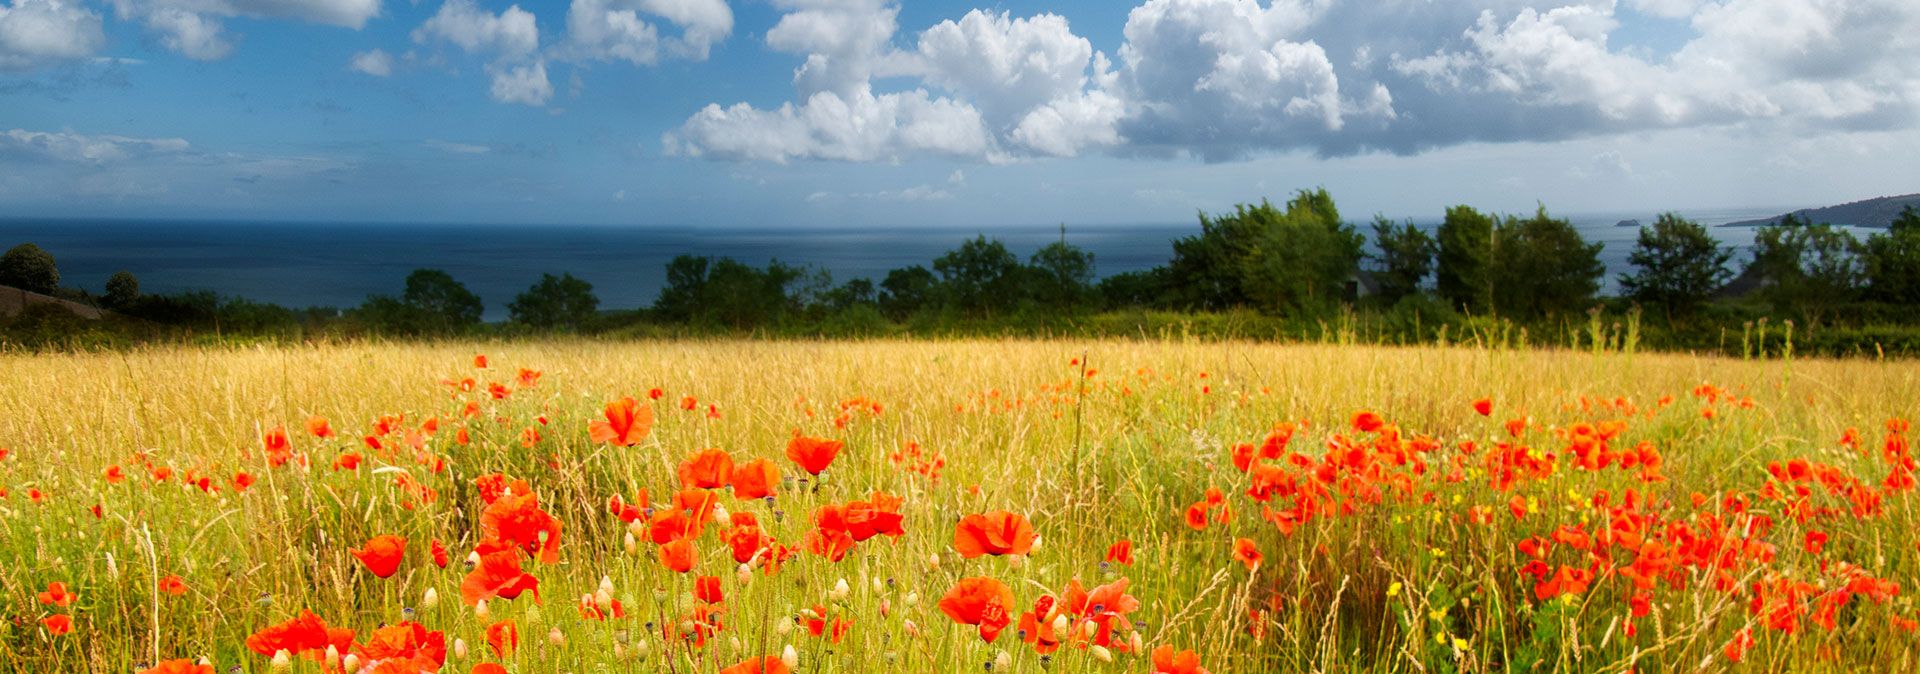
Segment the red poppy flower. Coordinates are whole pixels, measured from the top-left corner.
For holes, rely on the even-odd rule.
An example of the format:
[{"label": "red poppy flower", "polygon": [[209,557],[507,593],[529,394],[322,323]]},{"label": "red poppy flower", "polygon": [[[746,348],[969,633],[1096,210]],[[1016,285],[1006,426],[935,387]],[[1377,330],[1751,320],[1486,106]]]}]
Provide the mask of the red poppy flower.
[{"label": "red poppy flower", "polygon": [[264,628],[250,636],[245,643],[248,649],[263,656],[270,656],[283,649],[292,655],[310,651],[323,651],[330,645],[343,652],[351,650],[354,634],[350,628],[329,628],[320,618],[309,611],[303,610],[299,616],[291,620]]},{"label": "red poppy flower", "polygon": [[677,474],[683,488],[716,489],[731,483],[734,471],[734,463],[730,455],[726,451],[719,449],[707,449],[696,454],[678,466]]},{"label": "red poppy flower", "polygon": [[291,457],[291,447],[284,427],[276,427],[267,431],[263,438],[263,443],[270,465],[278,467],[285,464]]},{"label": "red poppy flower", "polygon": [[316,415],[310,416],[305,425],[308,432],[316,438],[326,438],[333,437],[335,434],[328,420],[324,417]]},{"label": "red poppy flower", "polygon": [[695,581],[693,594],[698,600],[712,604],[721,603],[724,599],[719,576],[699,576]]},{"label": "red poppy flower", "polygon": [[486,629],[486,640],[496,655],[503,659],[510,658],[517,648],[518,640],[518,632],[517,627],[513,621],[509,619],[499,621],[492,624]]},{"label": "red poppy flower", "polygon": [[1131,540],[1123,539],[1110,546],[1105,557],[1105,561],[1127,565],[1131,565],[1133,561]]},{"label": "red poppy flower", "polygon": [[484,542],[475,552],[479,554],[480,560],[462,581],[461,587],[463,603],[473,605],[483,600],[498,598],[514,599],[526,591],[533,591],[538,602],[538,579],[522,570],[522,562],[525,554],[521,549],[510,544],[499,542]]},{"label": "red poppy flower", "polygon": [[66,583],[62,582],[50,582],[45,591],[38,593],[37,599],[42,604],[65,607],[71,605],[77,596],[70,592]]},{"label": "red poppy flower", "polygon": [[444,633],[437,631],[430,631],[418,623],[406,621],[376,629],[365,643],[354,649],[364,664],[377,672],[396,671],[417,671],[434,672],[444,665],[447,650]]},{"label": "red poppy flower", "polygon": [[790,441],[786,451],[786,456],[811,474],[816,475],[825,470],[835,459],[844,446],[843,442],[797,435]]},{"label": "red poppy flower", "polygon": [[445,569],[449,562],[449,556],[447,550],[441,542],[437,539],[433,539],[430,544],[430,555],[433,562],[438,568]]},{"label": "red poppy flower", "polygon": [[686,573],[693,569],[697,560],[698,552],[690,538],[681,538],[670,542],[660,547],[660,559],[664,565],[675,572]]},{"label": "red poppy flower", "polygon": [[624,447],[639,443],[648,436],[654,421],[654,414],[651,406],[642,404],[629,397],[609,403],[604,410],[605,421],[595,420],[589,423],[590,436],[593,442],[610,443],[616,446]]},{"label": "red poppy flower", "polygon": [[1240,561],[1250,570],[1257,568],[1264,558],[1253,540],[1246,538],[1237,538],[1233,545],[1233,556],[1236,561]]},{"label": "red poppy flower", "polygon": [[191,659],[175,659],[162,662],[151,668],[141,670],[136,674],[215,674],[214,668],[210,665],[203,665]]},{"label": "red poppy flower", "polygon": [[990,643],[997,639],[1000,633],[1012,620],[1008,612],[1015,602],[1013,592],[1006,585],[991,577],[962,578],[941,600],[938,605],[939,609],[958,624],[977,625],[981,638]]},{"label": "red poppy flower", "polygon": [[483,354],[475,355],[473,362],[475,368],[482,369],[486,369],[488,366],[488,360],[487,356]]},{"label": "red poppy flower", "polygon": [[112,465],[104,471],[104,479],[110,484],[117,484],[121,483],[126,479],[123,469],[118,465]]},{"label": "red poppy flower", "polygon": [[1208,670],[1200,666],[1198,656],[1194,651],[1188,650],[1177,651],[1171,646],[1164,645],[1153,649],[1151,656],[1153,674],[1209,674]]},{"label": "red poppy flower", "polygon": [[180,596],[185,594],[189,590],[180,575],[175,574],[166,576],[159,581],[158,586],[159,590],[167,594],[174,596]]},{"label": "red poppy flower", "polygon": [[763,656],[748,659],[720,670],[719,674],[790,674],[790,670],[786,664],[778,658],[770,656]]},{"label": "red poppy flower", "polygon": [[984,555],[1024,555],[1030,551],[1035,539],[1035,533],[1031,525],[1024,516],[1006,511],[998,511],[984,514],[966,515],[956,527],[953,547],[962,557],[971,559]]},{"label": "red poppy flower", "polygon": [[780,482],[780,474],[774,463],[765,459],[757,459],[734,468],[731,481],[734,496],[738,499],[749,500],[762,498],[773,495],[775,487]]},{"label": "red poppy flower", "polygon": [[470,674],[509,674],[508,670],[500,664],[487,662],[489,663],[478,663],[470,670]]},{"label": "red poppy flower", "polygon": [[[557,563],[562,526],[560,521],[540,508],[537,494],[517,488],[494,499],[482,512],[481,522],[487,538],[517,544],[544,564]],[[515,485],[524,489],[524,482]]]},{"label": "red poppy flower", "polygon": [[350,550],[366,567],[374,576],[385,579],[391,576],[397,571],[405,552],[406,539],[400,536],[388,534],[376,536],[371,539],[361,548]]},{"label": "red poppy flower", "polygon": [[1482,416],[1490,416],[1494,404],[1490,398],[1483,397],[1473,402],[1473,409]]},{"label": "red poppy flower", "polygon": [[42,619],[42,623],[49,633],[56,636],[68,634],[72,631],[72,620],[70,616],[66,615],[53,615]]}]

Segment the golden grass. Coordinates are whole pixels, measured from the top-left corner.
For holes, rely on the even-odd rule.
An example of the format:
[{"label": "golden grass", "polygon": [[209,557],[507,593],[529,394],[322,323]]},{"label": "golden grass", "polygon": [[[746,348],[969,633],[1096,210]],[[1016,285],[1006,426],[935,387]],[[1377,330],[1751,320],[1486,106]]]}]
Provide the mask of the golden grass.
[{"label": "golden grass", "polygon": [[[1148,672],[1145,654],[1115,652],[1113,663],[1071,644],[1042,659],[1012,626],[992,645],[933,606],[959,577],[994,576],[1013,588],[1020,612],[1077,577],[1090,586],[1126,576],[1142,605],[1132,616],[1143,644],[1196,650],[1210,671],[1602,671],[1903,669],[1915,664],[1910,592],[1920,565],[1911,492],[1882,489],[1884,421],[1914,416],[1920,367],[1867,361],[1755,362],[1677,355],[1140,341],[550,342],[150,349],[121,353],[0,356],[0,490],[0,671],[132,671],[166,658],[205,658],[221,670],[267,671],[270,658],[246,651],[246,636],[307,610],[361,633],[410,618],[469,646],[444,672],[497,660],[515,672],[710,671],[794,646],[802,672],[975,671]],[[722,500],[730,510],[753,512],[776,540],[799,547],[816,508],[882,491],[905,496],[905,537],[864,541],[838,564],[803,551],[774,575],[742,575],[712,532],[701,543],[700,567],[686,577],[663,568],[645,538],[629,552],[624,526],[605,509],[609,495],[670,497],[678,461],[709,446],[777,462],[787,480],[773,503]],[[1684,590],[1661,585],[1635,639],[1621,633],[1631,587],[1606,573],[1576,597],[1538,602],[1514,544],[1566,524],[1604,531],[1607,514],[1586,504],[1603,488],[1616,506],[1628,487],[1662,501],[1664,522],[1693,521],[1736,492],[1774,520],[1772,561],[1740,564],[1734,593],[1713,590],[1707,571],[1688,568]],[[1371,439],[1346,426],[1356,410],[1374,410],[1405,433],[1439,440],[1415,486],[1434,499],[1392,498],[1282,533],[1266,520],[1228,456],[1235,443],[1259,443],[1276,422],[1308,420],[1289,449],[1319,461],[1332,434]],[[543,597],[490,602],[486,621],[460,602],[461,560],[477,541],[475,477],[498,472],[525,479],[565,527],[559,564],[530,563]],[[1544,454],[1566,448],[1557,431],[1577,422],[1628,418],[1615,450],[1648,440],[1663,454],[1665,482],[1641,483],[1635,471],[1563,469],[1505,492],[1491,488],[1480,461],[1515,416],[1534,420],[1523,440]],[[1842,560],[1904,590],[1887,604],[1854,597],[1832,631],[1800,619],[1793,635],[1767,627],[1748,610],[1754,580],[1790,576],[1831,592]],[[1798,457],[1829,464],[1883,493],[1882,510],[1864,519],[1843,512],[1799,522],[1761,494],[1768,461]],[[1022,563],[1000,558],[959,559],[950,546],[960,515],[1006,509],[1030,516],[1043,544]],[[664,389],[652,437],[631,449],[591,444],[585,428],[608,400]],[[426,449],[447,463],[436,475],[403,450],[387,461],[359,443],[378,416],[444,420]],[[722,631],[700,648],[678,638],[693,575],[719,575],[728,595]],[[781,453],[793,432],[845,440],[848,447],[822,480],[809,480]],[[407,559],[395,577],[376,580],[346,550],[387,532],[408,537]],[[1196,532],[1180,516],[1210,486],[1226,490],[1234,519]],[[817,605],[854,622],[839,644],[791,628],[796,614]],[[899,469],[887,456],[910,441],[947,459],[938,482]],[[283,424],[312,467],[268,467],[260,436]],[[627,618],[583,621],[576,607],[607,578]],[[523,637],[517,654],[499,659],[483,643],[487,624],[512,618]],[[519,366],[543,371],[539,384],[496,401],[483,393],[487,381],[511,384]],[[1483,448],[1459,483],[1439,477],[1466,439]],[[838,402],[862,396],[884,410],[835,428]],[[1742,627],[1758,641],[1742,666],[1727,661],[1723,646]],[[1234,538],[1252,538],[1266,558],[1253,572],[1230,556]],[[437,500],[407,509],[399,473],[437,490]],[[34,595],[59,580],[79,595],[71,607],[43,606]],[[344,437],[321,442],[301,430],[309,415],[324,415]],[[1135,565],[1102,564],[1109,544],[1133,540]],[[428,540],[443,540],[456,560],[444,571],[425,560]],[[156,483],[134,459],[139,451],[177,475]],[[156,579],[177,573],[190,588],[184,596],[158,593]],[[329,468],[344,450],[367,455],[357,472]],[[1809,529],[1832,535],[1820,556],[1801,549]],[[49,635],[41,618],[70,614],[73,633]],[[1689,393],[1704,383],[1732,393],[1711,405]],[[1506,513],[1514,493],[1536,504],[1522,521]],[[212,477],[215,495],[182,483],[188,472]],[[1581,403],[1630,399],[1634,416]],[[1861,430],[1863,452],[1837,445],[1845,428]],[[463,394],[440,382],[475,376],[481,390]],[[259,482],[237,494],[231,478],[244,470]],[[479,420],[459,418],[467,399],[483,402]],[[1482,395],[1496,402],[1490,419],[1469,406]],[[102,478],[112,464],[130,475],[123,485]],[[1077,390],[1082,354],[1096,372]],[[834,602],[830,588],[844,578],[852,591]],[[459,427],[471,428],[471,446],[451,442]],[[1715,498],[1702,510],[1691,506],[1695,491]],[[1555,563],[1585,564],[1564,548]],[[543,439],[523,448],[526,427]]]}]

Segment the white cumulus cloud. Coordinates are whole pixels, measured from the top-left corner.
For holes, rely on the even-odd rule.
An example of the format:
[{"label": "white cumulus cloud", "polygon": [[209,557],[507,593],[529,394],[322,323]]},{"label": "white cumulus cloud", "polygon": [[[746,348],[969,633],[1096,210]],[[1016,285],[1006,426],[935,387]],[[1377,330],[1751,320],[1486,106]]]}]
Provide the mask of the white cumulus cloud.
[{"label": "white cumulus cloud", "polygon": [[187,57],[199,60],[214,60],[226,57],[233,50],[233,40],[225,34],[224,19],[236,17],[289,20],[359,29],[380,12],[380,0],[112,0],[117,18],[125,20],[138,20],[157,35],[162,45]]},{"label": "white cumulus cloud", "polygon": [[355,54],[349,61],[349,69],[369,75],[379,77],[386,77],[391,75],[393,71],[393,57],[382,49],[375,49]]},{"label": "white cumulus cloud", "polygon": [[100,50],[105,42],[100,15],[85,8],[77,1],[49,0],[13,0],[10,5],[0,5],[0,71],[26,70],[50,63],[86,58]]}]

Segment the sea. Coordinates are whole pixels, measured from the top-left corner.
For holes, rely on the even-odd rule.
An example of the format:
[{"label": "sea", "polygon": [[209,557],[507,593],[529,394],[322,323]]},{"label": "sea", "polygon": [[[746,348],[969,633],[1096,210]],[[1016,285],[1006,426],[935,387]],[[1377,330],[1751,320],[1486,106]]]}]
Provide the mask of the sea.
[{"label": "sea", "polygon": [[[881,228],[757,227],[753,228],[586,225],[496,225],[0,218],[0,250],[31,241],[55,256],[65,285],[100,292],[111,274],[124,269],[137,276],[146,294],[203,290],[291,307],[353,307],[375,294],[399,295],[408,272],[419,267],[445,270],[484,299],[487,320],[505,319],[509,302],[545,274],[569,273],[591,283],[603,309],[628,309],[650,305],[663,286],[665,264],[678,254],[730,258],[758,266],[773,260],[828,272],[836,283],[863,276],[878,282],[890,269],[923,265],[977,234],[999,239],[1022,258],[1063,235],[1060,226],[903,227]],[[1065,240],[1094,253],[1097,276],[1149,269],[1170,260],[1172,240],[1199,232],[1198,222],[1066,225]],[[1654,213],[1593,213],[1568,217],[1588,240],[1602,243],[1608,286],[1623,272],[1638,229],[1619,224],[1630,219],[1651,224]],[[1752,228],[1715,225],[1782,214],[1783,207],[1680,211],[1705,225],[1727,244],[1743,250],[1752,243]]]}]

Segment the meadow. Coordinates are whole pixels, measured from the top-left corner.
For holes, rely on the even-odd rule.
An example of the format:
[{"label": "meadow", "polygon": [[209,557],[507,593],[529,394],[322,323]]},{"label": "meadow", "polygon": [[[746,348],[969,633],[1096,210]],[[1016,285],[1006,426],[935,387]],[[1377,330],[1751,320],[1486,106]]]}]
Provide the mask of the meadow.
[{"label": "meadow", "polygon": [[1920,398],[1920,368],[1901,361],[1777,359],[1461,346],[1385,347],[1165,340],[897,341],[548,341],[139,348],[120,352],[0,355],[0,672],[19,672],[931,672],[1464,672],[1901,671],[1917,665],[1915,587],[1920,566],[1909,424]]}]

